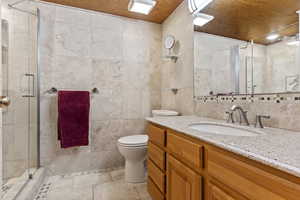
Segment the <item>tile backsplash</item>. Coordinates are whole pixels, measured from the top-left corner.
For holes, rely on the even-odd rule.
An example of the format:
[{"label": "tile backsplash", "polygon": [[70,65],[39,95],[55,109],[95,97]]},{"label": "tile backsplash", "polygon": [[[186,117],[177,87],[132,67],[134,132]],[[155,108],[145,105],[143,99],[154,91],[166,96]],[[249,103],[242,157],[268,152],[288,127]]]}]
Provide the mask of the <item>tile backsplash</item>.
[{"label": "tile backsplash", "polygon": [[225,120],[227,116],[226,116],[225,112],[229,110],[233,105],[238,105],[242,106],[244,110],[248,111],[248,116],[249,120],[253,125],[255,122],[255,118],[257,114],[270,115],[271,119],[264,120],[265,126],[277,128],[287,129],[289,130],[300,131],[300,99],[300,94],[282,94],[280,95],[265,95],[245,96],[235,96],[203,97],[199,97],[195,99],[195,114],[202,117],[208,117],[216,119]]}]

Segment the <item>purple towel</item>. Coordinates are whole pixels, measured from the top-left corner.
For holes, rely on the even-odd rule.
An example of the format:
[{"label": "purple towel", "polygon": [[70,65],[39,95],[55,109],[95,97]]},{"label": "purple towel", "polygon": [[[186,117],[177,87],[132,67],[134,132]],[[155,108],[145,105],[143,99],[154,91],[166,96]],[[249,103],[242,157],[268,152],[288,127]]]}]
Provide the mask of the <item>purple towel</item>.
[{"label": "purple towel", "polygon": [[89,143],[89,118],[90,100],[90,96],[89,92],[85,91],[59,91],[58,94],[58,138],[60,141],[62,149],[63,148],[78,146],[87,146]]}]

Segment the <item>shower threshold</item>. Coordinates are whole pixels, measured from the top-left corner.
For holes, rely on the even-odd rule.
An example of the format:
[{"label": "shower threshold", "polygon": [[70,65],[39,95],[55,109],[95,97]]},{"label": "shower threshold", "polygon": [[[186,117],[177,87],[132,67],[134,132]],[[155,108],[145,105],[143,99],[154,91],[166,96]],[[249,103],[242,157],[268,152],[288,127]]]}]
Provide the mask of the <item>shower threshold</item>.
[{"label": "shower threshold", "polygon": [[[28,171],[19,177],[13,178],[8,180],[7,183],[2,186],[1,197],[2,200],[32,200],[34,196],[44,179],[45,175],[45,170],[42,168],[38,169],[32,168]],[[32,179],[28,179],[29,174],[33,174],[33,178]]]}]

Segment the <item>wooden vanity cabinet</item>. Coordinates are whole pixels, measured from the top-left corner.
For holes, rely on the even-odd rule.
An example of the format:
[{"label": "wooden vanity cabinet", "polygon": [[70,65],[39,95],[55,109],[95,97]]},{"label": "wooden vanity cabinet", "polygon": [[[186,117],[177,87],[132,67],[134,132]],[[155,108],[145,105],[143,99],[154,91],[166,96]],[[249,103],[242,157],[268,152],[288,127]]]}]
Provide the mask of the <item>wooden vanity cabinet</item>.
[{"label": "wooden vanity cabinet", "polygon": [[148,132],[150,140],[148,154],[148,190],[153,200],[300,200],[300,178],[263,164],[233,153],[178,132],[159,126],[150,123],[148,126]]},{"label": "wooden vanity cabinet", "polygon": [[148,191],[151,196],[154,200],[163,200],[165,199],[166,191],[166,153],[165,149],[166,143],[166,129],[165,129],[161,127],[150,124],[149,124],[147,128],[148,136],[149,136],[148,151]]},{"label": "wooden vanity cabinet", "polygon": [[169,130],[167,134],[167,148],[169,152],[175,155],[179,158],[186,163],[188,163],[194,167],[195,168],[203,168],[204,158],[204,147],[187,139],[180,136],[173,131]]},{"label": "wooden vanity cabinet", "polygon": [[216,185],[212,182],[208,182],[208,200],[240,200],[242,199],[238,199],[234,197],[229,193],[223,189],[223,188]]},{"label": "wooden vanity cabinet", "polygon": [[202,179],[200,175],[198,175],[198,174],[170,155],[168,155],[167,160],[167,200],[201,200],[202,198]]}]

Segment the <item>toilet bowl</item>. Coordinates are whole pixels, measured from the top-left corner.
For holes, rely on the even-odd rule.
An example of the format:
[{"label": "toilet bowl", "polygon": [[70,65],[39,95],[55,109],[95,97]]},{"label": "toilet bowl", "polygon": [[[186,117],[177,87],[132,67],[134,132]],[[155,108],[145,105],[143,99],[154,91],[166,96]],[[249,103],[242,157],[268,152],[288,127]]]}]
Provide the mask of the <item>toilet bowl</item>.
[{"label": "toilet bowl", "polygon": [[121,154],[125,159],[125,180],[130,183],[138,183],[145,182],[146,180],[146,171],[144,163],[147,153],[148,135],[135,135],[133,136],[129,136],[120,138],[118,141],[118,148]]}]

